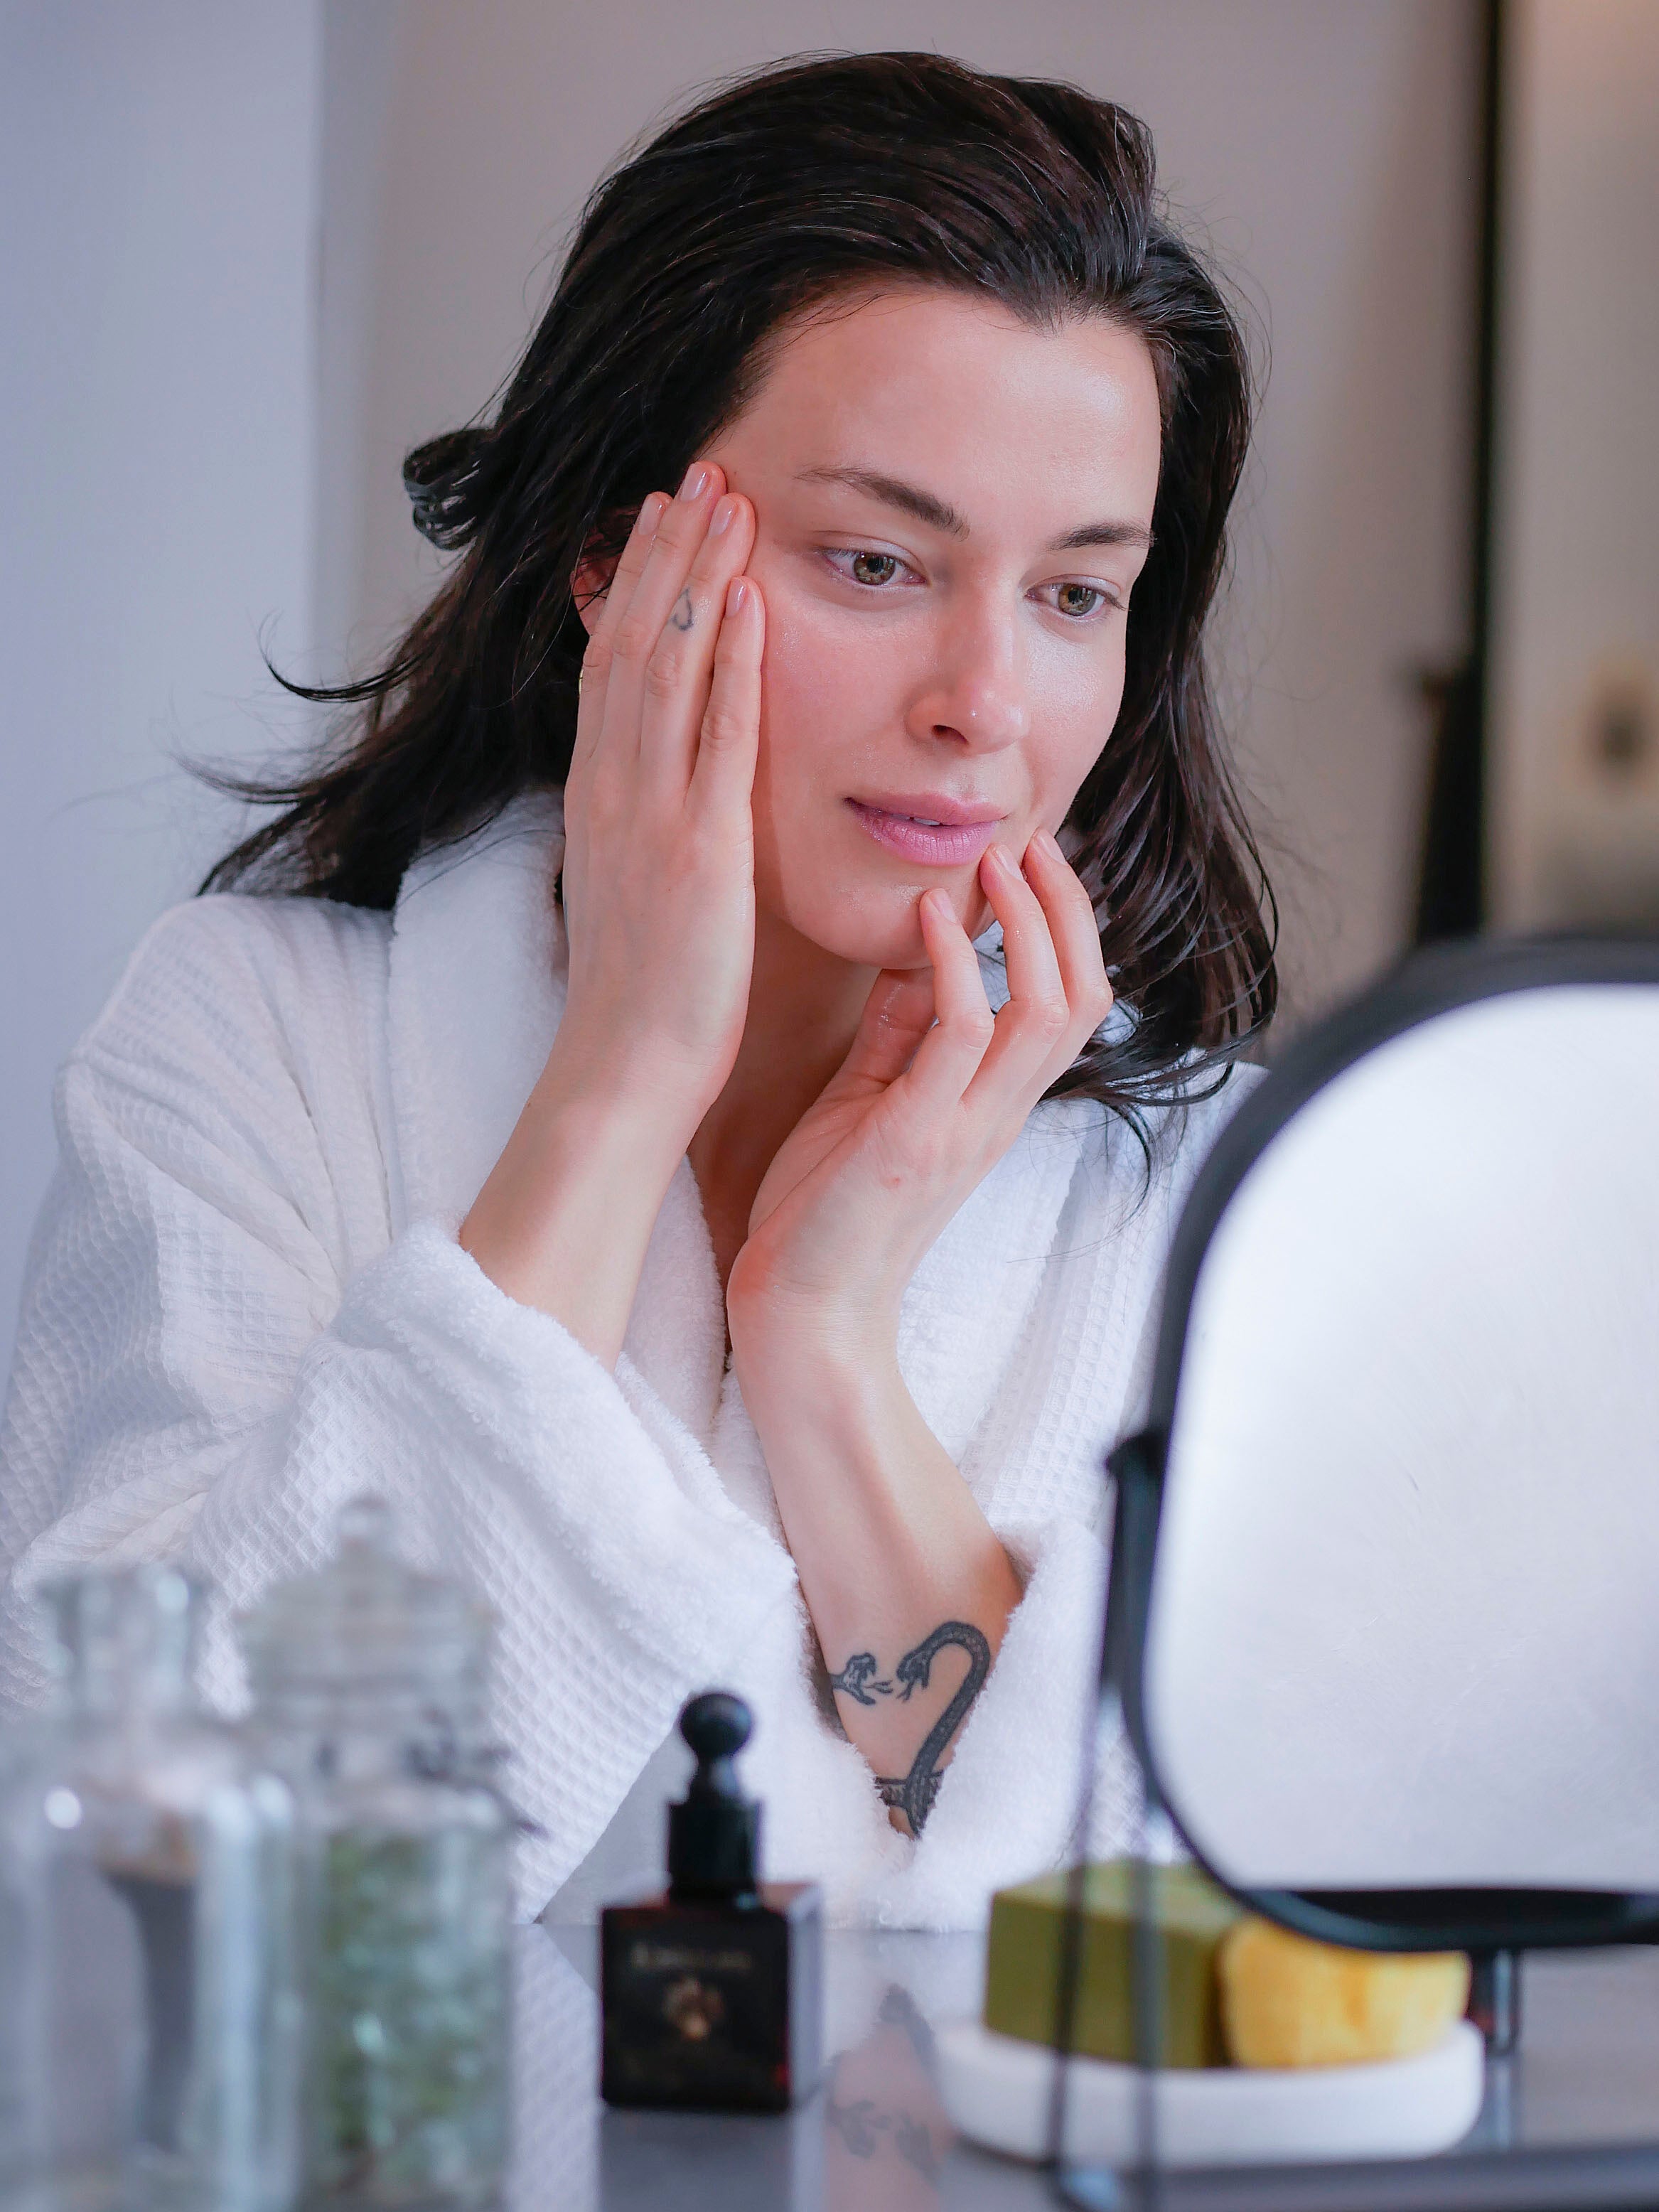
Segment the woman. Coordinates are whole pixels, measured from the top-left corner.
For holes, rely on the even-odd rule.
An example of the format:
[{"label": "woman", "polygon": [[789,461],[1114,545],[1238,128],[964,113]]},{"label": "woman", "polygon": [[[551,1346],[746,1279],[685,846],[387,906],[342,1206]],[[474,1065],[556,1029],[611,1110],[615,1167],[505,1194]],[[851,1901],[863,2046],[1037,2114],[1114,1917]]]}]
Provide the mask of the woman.
[{"label": "woman", "polygon": [[[213,1576],[234,1607],[319,1556],[342,1502],[371,1486],[395,1499],[412,1550],[466,1572],[501,1613],[498,1728],[518,1753],[514,1790],[545,1832],[524,1852],[525,1904],[570,1917],[656,1869],[680,1701],[714,1681],[750,1698],[772,1869],[825,1880],[840,1914],[939,1926],[976,1922],[991,1887],[1054,1862],[1071,1834],[1100,1597],[1103,1455],[1135,1417],[1171,1218],[1220,1113],[1227,1062],[1273,1005],[1265,884],[1218,753],[1200,648],[1248,428],[1243,349],[1213,283],[1159,216],[1143,127],[1068,87],[990,78],[934,57],[886,55],[785,66],[726,88],[665,131],[594,196],[548,311],[493,420],[422,448],[406,470],[420,527],[460,558],[385,669],[337,697],[362,710],[343,743],[209,878],[213,896],[162,918],[62,1079],[63,1165],[38,1237],[3,1446],[12,1690],[39,1691],[26,1597],[44,1575],[88,1559],[176,1553]],[[223,1631],[210,1660],[220,1696],[239,1690]]]}]

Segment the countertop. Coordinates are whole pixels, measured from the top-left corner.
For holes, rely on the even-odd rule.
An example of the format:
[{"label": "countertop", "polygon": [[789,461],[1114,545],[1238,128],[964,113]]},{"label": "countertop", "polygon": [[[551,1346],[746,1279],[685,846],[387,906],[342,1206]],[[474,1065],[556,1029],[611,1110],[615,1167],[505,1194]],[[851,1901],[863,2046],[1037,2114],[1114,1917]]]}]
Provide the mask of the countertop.
[{"label": "countertop", "polygon": [[[936,2094],[931,2067],[933,2026],[978,2013],[983,1942],[975,1936],[831,1933],[826,1940],[829,2069],[814,2099],[782,2119],[611,2112],[598,2100],[598,2014],[592,1931],[532,1927],[520,1932],[516,2143],[511,2212],[1014,2212],[1057,2201],[1048,2177],[956,2140]],[[1160,2212],[1283,2212],[1340,2208],[1659,2203],[1659,1949],[1634,1948],[1578,1954],[1534,1954],[1524,1962],[1522,2045],[1514,2059],[1489,2063],[1486,2106],[1470,2141],[1446,2158],[1364,2170],[1164,2177],[1158,2192]],[[1110,2204],[1109,2186],[1079,2176],[1074,2202]]]}]

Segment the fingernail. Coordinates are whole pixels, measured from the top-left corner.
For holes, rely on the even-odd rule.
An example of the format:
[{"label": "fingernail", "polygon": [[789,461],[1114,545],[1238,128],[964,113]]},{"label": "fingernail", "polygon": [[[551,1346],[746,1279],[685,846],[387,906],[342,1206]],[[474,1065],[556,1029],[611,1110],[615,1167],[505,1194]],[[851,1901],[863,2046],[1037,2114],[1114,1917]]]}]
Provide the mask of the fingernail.
[{"label": "fingernail", "polygon": [[742,610],[746,601],[748,592],[747,579],[738,577],[731,580],[728,584],[726,599],[726,612],[728,617],[736,617]]},{"label": "fingernail", "polygon": [[641,523],[647,536],[653,536],[663,515],[672,503],[667,495],[659,492],[653,492],[648,495],[642,504],[641,514]]},{"label": "fingernail", "polygon": [[1066,857],[1056,836],[1045,830],[1039,833],[1037,841],[1048,853],[1063,861]]},{"label": "fingernail", "polygon": [[1008,850],[1001,842],[994,841],[987,848],[986,855],[996,867],[1012,871],[1015,864]]},{"label": "fingernail", "polygon": [[709,481],[710,472],[707,465],[695,461],[689,469],[679,489],[678,497],[682,501],[690,504],[701,497]]},{"label": "fingernail", "polygon": [[725,496],[717,501],[711,518],[708,534],[712,537],[720,536],[726,531],[736,512],[736,501],[729,496]]}]

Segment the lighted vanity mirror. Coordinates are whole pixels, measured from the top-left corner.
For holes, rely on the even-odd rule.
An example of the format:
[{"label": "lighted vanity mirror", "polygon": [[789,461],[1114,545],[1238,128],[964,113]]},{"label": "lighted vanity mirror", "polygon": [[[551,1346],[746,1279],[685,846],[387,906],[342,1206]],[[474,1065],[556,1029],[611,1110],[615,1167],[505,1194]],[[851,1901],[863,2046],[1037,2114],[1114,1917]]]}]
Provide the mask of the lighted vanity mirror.
[{"label": "lighted vanity mirror", "polygon": [[1111,1643],[1133,1731],[1177,1826],[1206,1867],[1259,1910],[1308,1932],[1385,1948],[1585,1943],[1659,1932],[1659,945],[1579,942],[1477,948],[1424,959],[1302,1042],[1237,1112],[1194,1188],[1171,1261],[1149,1431],[1121,1450]]}]

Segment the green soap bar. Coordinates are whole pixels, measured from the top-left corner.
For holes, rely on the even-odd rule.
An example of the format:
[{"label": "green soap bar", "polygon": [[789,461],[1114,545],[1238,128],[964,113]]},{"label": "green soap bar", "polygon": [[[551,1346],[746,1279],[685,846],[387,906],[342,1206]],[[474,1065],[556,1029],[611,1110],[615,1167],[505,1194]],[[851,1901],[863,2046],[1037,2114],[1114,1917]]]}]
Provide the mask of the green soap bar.
[{"label": "green soap bar", "polygon": [[[1241,1909],[1193,1865],[1151,1867],[1153,1914],[1162,1939],[1162,2064],[1193,2068],[1225,2063],[1215,1960],[1220,1940],[1242,1916]],[[1054,2044],[1063,1933],[1071,1876],[1058,1873],[995,1893],[990,1921],[984,2018],[987,2027],[1005,2035],[1045,2045]],[[1136,2057],[1131,1990],[1134,1867],[1119,1859],[1087,1868],[1072,2046],[1079,2053],[1126,2063]]]}]

